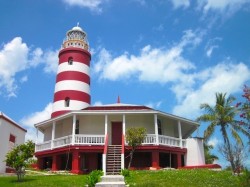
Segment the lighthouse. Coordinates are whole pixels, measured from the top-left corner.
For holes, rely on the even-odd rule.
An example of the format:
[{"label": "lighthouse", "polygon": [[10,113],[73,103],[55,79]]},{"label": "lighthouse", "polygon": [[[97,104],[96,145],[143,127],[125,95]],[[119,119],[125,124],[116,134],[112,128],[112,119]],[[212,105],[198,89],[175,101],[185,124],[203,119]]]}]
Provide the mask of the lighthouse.
[{"label": "lighthouse", "polygon": [[59,57],[58,68],[55,87],[53,104],[51,117],[53,118],[57,116],[65,113],[70,111],[83,109],[89,106],[91,101],[90,90],[90,65],[91,55],[89,51],[89,46],[86,34],[82,28],[78,24],[66,33],[66,37],[59,52]]}]

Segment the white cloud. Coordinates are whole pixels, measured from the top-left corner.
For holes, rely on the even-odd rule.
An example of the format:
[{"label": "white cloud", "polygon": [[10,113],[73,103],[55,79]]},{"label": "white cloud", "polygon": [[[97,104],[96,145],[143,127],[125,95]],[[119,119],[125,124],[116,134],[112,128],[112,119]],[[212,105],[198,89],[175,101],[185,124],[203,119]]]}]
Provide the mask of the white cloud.
[{"label": "white cloud", "polygon": [[[48,73],[53,72],[55,74],[58,61],[57,57],[58,51],[46,51],[45,53],[39,48],[34,49],[30,48],[27,44],[23,42],[21,37],[17,37],[5,44],[0,49],[0,93],[8,96],[6,97],[16,97],[16,91],[18,87],[18,82],[16,79],[16,74],[24,71],[30,68],[35,68],[40,64],[44,64],[44,71]],[[28,79],[27,75],[24,75],[19,82],[23,83],[26,82]]]},{"label": "white cloud", "polygon": [[159,102],[150,102],[144,105],[150,108],[154,108],[155,109],[160,108],[161,104],[162,106],[162,101],[157,101]]},{"label": "white cloud", "polygon": [[102,106],[104,104],[100,101],[96,101],[93,105],[94,106]]},{"label": "white cloud", "polygon": [[237,10],[243,6],[245,4],[249,3],[249,0],[205,0],[200,2],[203,6],[203,10],[206,12],[210,10],[225,11],[233,11]]},{"label": "white cloud", "polygon": [[92,11],[99,13],[103,12],[102,11],[101,4],[102,4],[108,0],[63,0],[63,2],[71,6],[77,6],[81,7],[88,8]]},{"label": "white cloud", "polygon": [[190,1],[188,0],[171,0],[172,3],[175,9],[182,7],[184,8],[188,8],[190,5]]},{"label": "white cloud", "polygon": [[52,103],[49,103],[42,111],[36,112],[33,113],[27,116],[23,117],[20,121],[20,123],[24,125],[24,126],[29,128],[32,127],[33,129],[34,125],[35,124],[45,120],[50,119],[52,110]]},{"label": "white cloud", "polygon": [[223,142],[219,139],[215,137],[214,137],[208,141],[208,145],[212,145],[214,149],[220,144]]},{"label": "white cloud", "polygon": [[180,115],[190,118],[196,118],[200,113],[199,107],[201,103],[207,103],[212,105],[215,100],[215,92],[221,92],[231,94],[235,93],[241,90],[243,84],[250,79],[250,69],[243,63],[236,63],[238,64],[232,63],[229,59],[224,62],[220,63],[213,67],[211,67],[203,71],[194,74],[190,74],[190,78],[197,84],[194,86],[186,86],[186,83],[184,82],[180,85],[174,85],[172,89],[175,94],[179,97],[179,104],[176,105],[173,110],[173,114]]},{"label": "white cloud", "polygon": [[6,92],[8,97],[15,96],[16,96],[17,83],[16,82],[15,77],[16,73],[20,72],[28,68],[29,67],[29,63],[28,59],[29,49],[27,45],[27,44],[22,42],[22,38],[18,37],[17,37],[8,43],[4,45],[2,49],[0,49],[0,87],[1,91],[0,93],[2,93]]},{"label": "white cloud", "polygon": [[152,48],[149,44],[143,48],[138,56],[128,54],[127,52],[117,57],[112,57],[112,54],[110,52],[103,48],[99,53],[97,62],[94,66],[94,73],[100,73],[100,79],[117,80],[123,80],[135,77],[141,81],[154,82],[165,83],[170,82],[174,82],[186,79],[186,72],[194,69],[194,65],[184,58],[182,54],[184,48],[190,46],[197,46],[201,42],[203,33],[198,31],[186,30],[180,42],[176,44],[170,49],[158,48]]},{"label": "white cloud", "polygon": [[[44,121],[48,119],[50,119],[52,111],[52,103],[49,103],[42,111],[36,112],[33,113],[29,115],[24,117],[20,120],[20,124],[21,124],[27,128],[26,140],[31,140],[35,142],[36,140],[36,129],[34,128],[34,124]],[[42,133],[39,133],[37,142],[41,142],[43,138],[43,137]]]},{"label": "white cloud", "polygon": [[220,47],[216,44],[216,43],[222,40],[223,39],[219,37],[215,37],[215,38],[209,40],[206,45],[205,48],[206,52],[206,56],[210,58],[211,57],[214,50]]}]

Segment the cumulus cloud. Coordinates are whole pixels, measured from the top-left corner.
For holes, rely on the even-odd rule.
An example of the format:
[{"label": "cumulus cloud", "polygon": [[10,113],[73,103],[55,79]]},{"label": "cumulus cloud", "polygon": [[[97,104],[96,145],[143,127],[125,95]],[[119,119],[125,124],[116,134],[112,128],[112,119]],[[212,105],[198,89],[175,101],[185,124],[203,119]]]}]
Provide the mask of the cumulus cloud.
[{"label": "cumulus cloud", "polygon": [[81,7],[88,8],[92,11],[99,13],[103,12],[102,11],[101,4],[102,4],[108,0],[63,0],[63,2],[71,6],[77,6]]},{"label": "cumulus cloud", "polygon": [[234,63],[227,59],[226,61],[219,63],[215,66],[202,71],[198,72],[194,74],[190,74],[190,79],[192,79],[196,84],[192,86],[185,85],[185,82],[181,83],[181,85],[173,85],[172,90],[179,98],[179,103],[173,108],[173,113],[177,115],[181,115],[190,118],[196,118],[200,113],[199,107],[201,103],[207,103],[212,105],[215,100],[215,92],[221,92],[231,94],[233,94],[240,91],[244,83],[249,80],[250,74],[250,69],[243,63]]},{"label": "cumulus cloud", "polygon": [[34,128],[34,124],[44,121],[48,119],[50,119],[52,111],[52,103],[50,103],[41,111],[35,112],[29,115],[24,117],[20,120],[20,124],[27,128],[26,140],[31,140],[40,142],[43,140],[43,136],[42,133],[39,133],[38,136],[38,140],[36,134],[36,129]]},{"label": "cumulus cloud", "polygon": [[45,120],[50,119],[52,111],[52,103],[50,103],[41,111],[35,112],[27,116],[26,116],[20,120],[20,123],[24,125],[26,127],[31,128],[29,127],[33,128],[34,126],[34,124],[38,123]]},{"label": "cumulus cloud", "polygon": [[[49,73],[51,72],[55,73],[58,61],[57,56],[58,51],[47,51],[43,52],[43,50],[39,48],[33,49],[23,42],[21,37],[16,37],[9,42],[3,45],[0,49],[0,94],[4,94],[8,97],[16,97],[16,91],[18,87],[18,80],[16,80],[16,76],[19,72],[23,72],[28,69],[37,67],[40,63],[44,65],[44,71]],[[23,83],[28,80],[28,75],[23,75],[19,82]]]},{"label": "cumulus cloud", "polygon": [[181,7],[186,8],[190,6],[190,1],[188,0],[171,0],[172,3],[175,9],[180,8]]},{"label": "cumulus cloud", "polygon": [[29,51],[27,44],[22,42],[22,38],[18,37],[17,37],[8,43],[4,45],[2,49],[0,49],[0,87],[0,93],[3,93],[3,90],[6,90],[7,94],[7,96],[11,97],[12,96],[16,96],[16,91],[17,87],[15,78],[15,74],[24,70],[29,67],[28,55]]},{"label": "cumulus cloud", "polygon": [[187,30],[184,34],[180,42],[176,44],[170,49],[160,48],[153,48],[152,46],[148,45],[142,48],[138,56],[131,54],[131,55],[126,52],[118,57],[112,57],[112,53],[104,48],[99,52],[98,56],[98,60],[94,67],[94,72],[99,73],[101,79],[116,80],[127,79],[135,77],[141,81],[154,82],[165,83],[170,82],[174,82],[179,80],[186,79],[186,72],[194,69],[194,65],[184,58],[182,54],[184,48],[190,46],[197,46],[201,42],[202,38],[202,32]]}]

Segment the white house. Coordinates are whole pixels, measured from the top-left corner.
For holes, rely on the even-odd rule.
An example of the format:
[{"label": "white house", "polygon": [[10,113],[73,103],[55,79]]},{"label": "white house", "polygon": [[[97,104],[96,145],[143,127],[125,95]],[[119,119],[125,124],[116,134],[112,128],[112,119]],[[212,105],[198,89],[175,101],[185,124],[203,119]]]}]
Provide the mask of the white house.
[{"label": "white house", "polygon": [[27,131],[27,130],[23,128],[10,118],[6,115],[4,113],[0,112],[0,173],[2,173],[6,172],[6,163],[4,162],[5,158],[5,155],[16,145],[23,144],[25,140],[25,135]]}]

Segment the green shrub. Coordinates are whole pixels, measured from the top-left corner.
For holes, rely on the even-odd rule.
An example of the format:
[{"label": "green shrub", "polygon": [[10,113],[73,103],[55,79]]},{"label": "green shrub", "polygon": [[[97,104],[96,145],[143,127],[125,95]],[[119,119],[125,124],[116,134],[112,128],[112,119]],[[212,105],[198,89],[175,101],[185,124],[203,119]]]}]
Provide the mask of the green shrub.
[{"label": "green shrub", "polygon": [[87,185],[90,187],[94,187],[96,183],[100,181],[101,177],[103,174],[104,173],[100,170],[95,170],[91,172],[87,178]]},{"label": "green shrub", "polygon": [[121,174],[125,177],[129,177],[130,175],[130,171],[127,169],[122,169]]},{"label": "green shrub", "polygon": [[244,186],[249,187],[250,185],[250,171],[247,169],[246,168],[243,172],[243,175],[239,177],[241,177],[241,182],[242,186],[246,187]]}]

